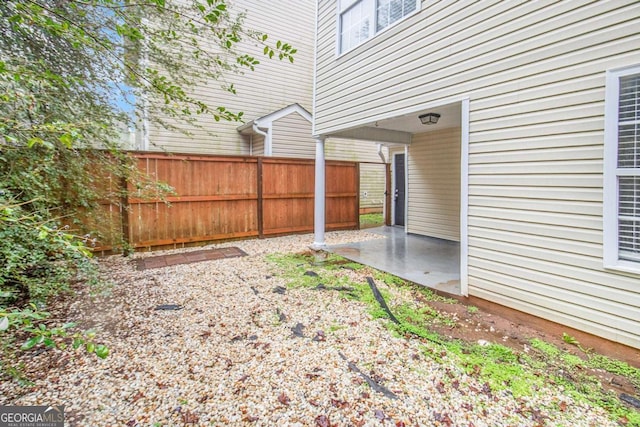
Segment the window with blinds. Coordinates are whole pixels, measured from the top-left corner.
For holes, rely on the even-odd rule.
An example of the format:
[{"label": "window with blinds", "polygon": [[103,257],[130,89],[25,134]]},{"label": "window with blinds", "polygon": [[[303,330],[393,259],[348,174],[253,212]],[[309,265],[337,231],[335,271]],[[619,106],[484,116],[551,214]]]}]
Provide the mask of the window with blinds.
[{"label": "window with blinds", "polygon": [[376,23],[376,30],[379,31],[394,23],[400,19],[416,10],[417,5],[415,0],[377,0]]},{"label": "window with blinds", "polygon": [[345,52],[357,46],[366,40],[374,36],[379,32],[408,16],[418,11],[420,0],[338,0],[339,10],[339,53]]},{"label": "window with blinds", "polygon": [[640,262],[640,74],[619,77],[618,127],[617,140],[618,138],[617,163],[616,173],[618,186],[618,259]]}]

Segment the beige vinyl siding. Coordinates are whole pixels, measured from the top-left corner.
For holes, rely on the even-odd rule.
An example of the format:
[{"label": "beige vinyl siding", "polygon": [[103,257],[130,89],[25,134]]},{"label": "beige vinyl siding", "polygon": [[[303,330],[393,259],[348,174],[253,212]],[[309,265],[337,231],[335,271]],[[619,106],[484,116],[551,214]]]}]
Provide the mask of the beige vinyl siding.
[{"label": "beige vinyl siding", "polygon": [[264,154],[264,137],[260,135],[255,135],[255,134],[248,137],[252,139],[253,147],[251,154],[251,155],[256,156],[263,156]]},{"label": "beige vinyl siding", "polygon": [[[325,143],[325,155],[328,160],[338,160],[364,162],[382,163],[382,160],[378,153],[377,143],[370,141],[351,140],[339,138],[328,138]],[[383,155],[386,156],[387,148],[383,146]]]},{"label": "beige vinyl siding", "polygon": [[[319,56],[319,66],[317,130],[325,133],[324,123],[330,120],[332,127],[348,123],[351,127],[381,114],[408,112],[425,102],[424,94],[429,93],[429,102],[474,91],[479,97],[487,93],[493,96],[526,88],[521,79],[530,80],[532,86],[540,86],[539,79],[561,77],[556,82],[565,80],[569,74],[581,78],[589,74],[589,60],[598,60],[620,55],[632,56],[632,51],[637,48],[637,41],[624,38],[624,34],[636,34],[637,27],[632,20],[638,15],[627,9],[637,7],[632,5],[623,8],[625,2],[563,2],[552,4],[544,2],[509,3],[513,7],[505,8],[505,3],[487,1],[470,5],[448,2],[424,2],[421,12],[336,60],[332,55]],[[328,41],[335,37],[335,22],[327,21],[326,25],[321,25],[321,36]],[[608,59],[609,66],[617,65]],[[366,110],[357,107],[367,105]]]},{"label": "beige vinyl siding", "polygon": [[375,212],[382,212],[384,204],[385,180],[385,164],[381,163],[360,163],[360,209]]},{"label": "beige vinyl siding", "polygon": [[[226,75],[226,82],[235,84],[237,96],[220,89],[220,82],[213,81],[199,86],[193,92],[197,98],[215,107],[221,105],[232,111],[242,111],[247,122],[297,102],[310,112],[312,108],[313,67],[315,1],[280,0],[275,2],[266,2],[258,0],[235,0],[232,6],[234,12],[246,12],[245,27],[265,32],[273,43],[277,40],[290,43],[298,50],[293,65],[287,61],[280,61],[276,58],[270,60],[262,54],[262,50],[251,42],[242,43],[242,47],[261,61],[253,72],[248,70],[242,75]],[[150,130],[150,149],[177,152],[240,155],[249,155],[249,144],[235,129],[243,123],[235,122],[217,122],[211,118],[202,116],[197,119],[199,124],[214,135],[198,129],[188,129],[194,134],[188,135],[154,126]]]},{"label": "beige vinyl siding", "polygon": [[[470,116],[469,132],[468,281],[470,294],[640,348],[640,278],[635,274],[604,271],[602,255],[602,174],[605,70],[640,63],[640,3],[633,1],[510,2],[488,1],[479,2],[423,1],[421,12],[340,57],[335,56],[335,1],[320,0],[316,132],[324,134],[423,109],[425,104],[448,103],[463,96],[469,98]],[[428,208],[412,203],[417,183],[411,165],[409,172],[409,226],[420,217],[429,217]],[[409,160],[415,154],[412,143]]]},{"label": "beige vinyl siding", "polygon": [[456,241],[460,241],[460,128],[450,128],[441,130],[414,135],[408,151],[408,195],[407,232]]},{"label": "beige vinyl siding", "polygon": [[272,155],[278,157],[309,158],[315,158],[315,141],[312,137],[311,132],[311,123],[299,114],[295,112],[273,122],[272,129]]}]

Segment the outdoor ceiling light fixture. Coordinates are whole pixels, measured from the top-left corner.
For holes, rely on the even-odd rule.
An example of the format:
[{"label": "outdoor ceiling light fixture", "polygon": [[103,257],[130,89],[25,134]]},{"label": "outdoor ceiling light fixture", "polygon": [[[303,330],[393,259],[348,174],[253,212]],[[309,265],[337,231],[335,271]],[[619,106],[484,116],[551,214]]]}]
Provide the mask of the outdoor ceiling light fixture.
[{"label": "outdoor ceiling light fixture", "polygon": [[427,113],[419,116],[419,118],[422,124],[428,125],[437,124],[438,121],[441,115],[437,113]]}]

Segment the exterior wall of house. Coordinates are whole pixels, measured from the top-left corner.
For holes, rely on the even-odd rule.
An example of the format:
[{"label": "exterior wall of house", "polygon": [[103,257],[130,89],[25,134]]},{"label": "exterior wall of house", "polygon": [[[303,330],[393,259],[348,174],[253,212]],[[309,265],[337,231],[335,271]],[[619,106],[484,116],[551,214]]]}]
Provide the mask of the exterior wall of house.
[{"label": "exterior wall of house", "polygon": [[460,241],[460,128],[447,128],[441,130],[414,135],[408,151],[408,189],[407,232],[456,241]]},{"label": "exterior wall of house", "polygon": [[385,200],[384,191],[385,193],[385,175],[386,171],[384,163],[360,163],[360,211],[366,213],[382,213]]},{"label": "exterior wall of house", "polygon": [[603,197],[603,145],[605,70],[640,63],[640,4],[635,1],[508,2],[492,1],[475,2],[423,1],[421,11],[341,56],[336,56],[336,0],[320,0],[317,69],[316,133],[323,134],[421,110],[426,105],[445,104],[462,97],[469,97],[470,115],[469,132],[468,281],[470,294],[640,348],[640,276],[613,272],[603,269],[602,223]]},{"label": "exterior wall of house", "polygon": [[311,123],[306,119],[296,112],[295,112],[273,122],[272,129],[272,136],[273,144],[272,155],[276,157],[315,158],[315,141],[312,137],[311,130]]},{"label": "exterior wall of house", "polygon": [[260,135],[251,135],[246,137],[246,138],[250,138],[253,145],[252,149],[250,154],[254,156],[263,156],[264,154],[264,137]]},{"label": "exterior wall of house", "polygon": [[[248,52],[254,55],[260,62],[255,71],[246,71],[244,75],[229,75],[225,76],[228,83],[233,83],[237,91],[235,95],[221,89],[220,82],[213,81],[195,88],[198,98],[214,106],[221,105],[232,111],[242,111],[247,121],[260,117],[295,103],[311,112],[312,104],[315,3],[310,1],[284,0],[269,2],[258,0],[235,0],[233,4],[233,11],[246,11],[245,27],[265,32],[269,35],[269,40],[280,40],[291,43],[297,50],[293,64],[288,61],[270,60],[262,54],[261,48],[246,43]],[[249,155],[248,140],[239,135],[236,129],[242,123],[234,122],[217,122],[212,118],[198,117],[199,124],[213,132],[213,136],[201,130],[190,129],[194,134],[190,136],[176,131],[169,131],[153,125],[150,130],[150,149],[177,152],[212,154]]]}]

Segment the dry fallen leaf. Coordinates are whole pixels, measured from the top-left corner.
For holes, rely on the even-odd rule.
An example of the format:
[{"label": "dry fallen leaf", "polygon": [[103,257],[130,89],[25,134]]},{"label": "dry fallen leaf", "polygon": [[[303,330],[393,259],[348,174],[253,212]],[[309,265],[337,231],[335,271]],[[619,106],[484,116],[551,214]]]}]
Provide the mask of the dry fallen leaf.
[{"label": "dry fallen leaf", "polygon": [[341,409],[343,409],[349,406],[349,404],[348,402],[335,399],[331,399],[331,402],[334,407]]},{"label": "dry fallen leaf", "polygon": [[184,424],[198,424],[199,422],[199,416],[196,414],[192,412],[187,410],[181,414],[181,417]]},{"label": "dry fallen leaf", "polygon": [[140,391],[139,391],[133,396],[132,401],[133,403],[137,402],[139,400],[144,397],[144,393],[143,393]]},{"label": "dry fallen leaf", "polygon": [[289,405],[290,401],[290,399],[283,391],[278,397],[278,401],[284,405]]},{"label": "dry fallen leaf", "polygon": [[329,427],[331,426],[330,421],[327,416],[323,415],[319,415],[315,420],[316,426],[321,427]]}]

